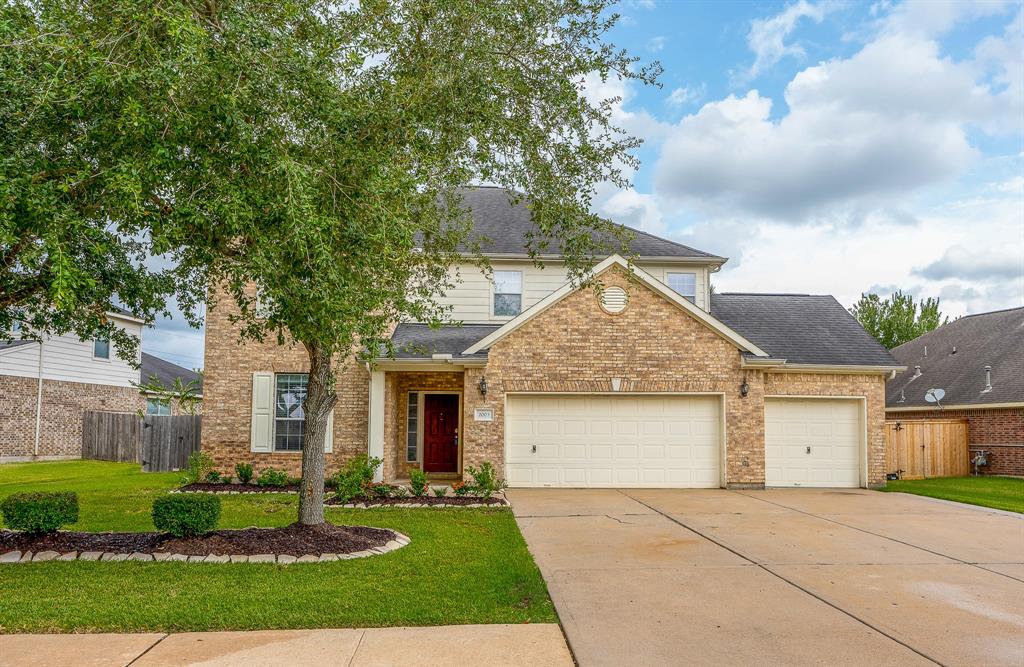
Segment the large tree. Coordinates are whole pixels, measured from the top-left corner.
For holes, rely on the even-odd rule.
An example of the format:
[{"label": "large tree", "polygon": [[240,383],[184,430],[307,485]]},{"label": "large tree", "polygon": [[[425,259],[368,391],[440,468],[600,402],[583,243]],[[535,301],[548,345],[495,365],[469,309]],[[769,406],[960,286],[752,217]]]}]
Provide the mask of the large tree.
[{"label": "large tree", "polygon": [[911,295],[898,290],[889,297],[884,299],[873,293],[862,294],[861,298],[850,310],[863,327],[885,347],[891,349],[916,338],[949,321],[943,317],[939,309],[939,299],[933,298],[921,299],[919,303],[915,303]]},{"label": "large tree", "polygon": [[482,182],[500,185],[528,199],[538,234],[527,240],[534,255],[554,246],[564,254],[571,277],[582,281],[595,256],[624,240],[613,226],[589,212],[597,183],[626,184],[621,168],[635,165],[630,151],[638,142],[610,123],[613,100],[589,101],[583,90],[584,78],[615,76],[649,83],[658,74],[604,40],[615,19],[604,0],[418,0],[341,3],[311,0],[156,2],[54,0],[46,3],[20,2],[5,10],[5,43],[15,44],[25,76],[61,92],[40,101],[75,119],[90,168],[80,176],[99,178],[127,152],[139,165],[116,183],[135,196],[107,213],[127,230],[144,230],[152,251],[173,257],[178,297],[187,309],[201,300],[208,284],[213,301],[230,299],[243,338],[296,343],[307,351],[310,363],[299,519],[305,525],[323,523],[324,431],[335,402],[335,370],[348,357],[372,358],[388,349],[388,327],[399,319],[439,323],[447,317],[437,298],[449,285],[449,265],[473,248],[459,186]]}]

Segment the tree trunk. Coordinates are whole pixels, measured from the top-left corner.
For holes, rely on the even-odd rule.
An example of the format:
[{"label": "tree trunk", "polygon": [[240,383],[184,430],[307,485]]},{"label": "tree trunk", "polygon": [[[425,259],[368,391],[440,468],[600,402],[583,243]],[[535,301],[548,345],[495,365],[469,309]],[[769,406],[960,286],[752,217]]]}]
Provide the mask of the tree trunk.
[{"label": "tree trunk", "polygon": [[325,523],[324,512],[325,447],[328,418],[337,400],[333,372],[331,368],[332,354],[317,345],[305,344],[310,360],[307,394],[304,406],[305,426],[302,447],[302,475],[299,500],[299,523],[306,525],[319,525]]}]

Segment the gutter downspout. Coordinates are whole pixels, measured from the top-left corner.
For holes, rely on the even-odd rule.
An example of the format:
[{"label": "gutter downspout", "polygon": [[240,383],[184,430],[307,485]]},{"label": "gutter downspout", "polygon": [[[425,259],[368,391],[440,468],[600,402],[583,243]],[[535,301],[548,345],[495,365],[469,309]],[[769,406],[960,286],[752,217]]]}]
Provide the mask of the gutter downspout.
[{"label": "gutter downspout", "polygon": [[34,439],[33,454],[33,459],[38,459],[39,453],[41,422],[42,395],[43,387],[43,340],[40,338],[39,345],[38,373],[37,386],[37,398]]}]

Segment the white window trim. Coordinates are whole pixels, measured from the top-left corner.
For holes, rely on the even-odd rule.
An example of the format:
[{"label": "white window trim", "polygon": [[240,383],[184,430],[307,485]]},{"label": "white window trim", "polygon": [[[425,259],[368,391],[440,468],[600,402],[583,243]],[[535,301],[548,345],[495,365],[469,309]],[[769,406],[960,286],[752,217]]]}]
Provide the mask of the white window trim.
[{"label": "white window trim", "polygon": [[301,444],[299,450],[285,449],[277,449],[276,439],[278,418],[276,414],[277,396],[277,381],[279,376],[286,375],[307,375],[307,392],[308,390],[308,373],[296,372],[273,372],[272,399],[272,418],[270,440],[271,449],[269,453],[280,454],[302,454]]},{"label": "white window trim", "polygon": [[96,343],[101,339],[93,339],[90,344],[91,348],[91,355],[94,360],[109,362],[111,361],[112,344],[110,340],[106,338],[107,346],[107,356],[105,357],[98,356],[96,353]]},{"label": "white window trim", "polygon": [[685,295],[679,292],[675,292],[686,299],[692,299],[691,303],[697,304],[697,295],[699,290],[698,279],[698,275],[696,272],[688,271],[666,271],[665,276],[665,284],[674,291],[677,291],[671,286],[670,277],[674,275],[689,275],[693,276],[694,289],[692,295]]},{"label": "white window trim", "polygon": [[[426,395],[454,395],[458,397],[458,422],[456,435],[458,439],[458,460],[459,470],[462,471],[463,431],[463,413],[464,407],[463,392],[458,390],[424,390],[408,389],[405,394],[418,393],[418,422],[420,426],[417,435],[417,461],[408,461],[406,452],[406,463],[417,463],[422,471],[424,450],[423,446],[424,430],[424,408]],[[408,420],[406,420],[405,440],[402,447],[406,447],[408,436]]]},{"label": "white window trim", "polygon": [[[427,392],[414,389],[409,389],[406,393],[406,426],[405,437],[403,444],[406,451],[404,459],[406,463],[416,463],[422,465],[424,428],[423,419],[425,395]],[[416,459],[408,459],[408,436],[409,432],[408,411],[408,402],[409,394],[417,393],[417,423],[418,427],[416,437]]]},{"label": "white window trim", "polygon": [[494,311],[495,305],[496,283],[493,274],[489,281],[489,319],[497,321],[508,321],[513,319],[518,316],[527,309],[525,302],[525,271],[518,269],[507,269],[497,268],[492,271],[495,272],[518,273],[520,276],[520,311],[515,315],[496,315]]}]

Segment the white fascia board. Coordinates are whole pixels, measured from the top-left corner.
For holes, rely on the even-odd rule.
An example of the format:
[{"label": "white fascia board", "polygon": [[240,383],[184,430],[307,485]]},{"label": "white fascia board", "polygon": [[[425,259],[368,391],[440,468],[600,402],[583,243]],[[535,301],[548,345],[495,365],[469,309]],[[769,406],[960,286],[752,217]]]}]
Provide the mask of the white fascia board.
[{"label": "white fascia board", "polygon": [[[636,257],[636,261],[641,262],[664,263],[668,264],[721,265],[728,261],[728,258],[715,256],[700,257],[680,256],[656,256],[640,255]],[[536,260],[552,262],[564,262],[564,255],[548,253],[531,256],[526,253],[490,253],[484,252],[480,254],[488,259],[501,260]]]},{"label": "white fascia board", "polygon": [[482,367],[487,365],[487,358],[469,359],[436,359],[398,358],[382,357],[374,360],[373,367],[393,372],[406,371],[424,371],[429,370],[450,371],[470,367]]},{"label": "white fascia board", "polygon": [[811,372],[865,374],[900,372],[906,370],[906,366],[877,365],[850,365],[786,363],[779,367],[770,369],[774,372]]},{"label": "white fascia board", "polygon": [[[632,272],[640,281],[678,307],[688,313],[703,324],[740,348],[759,357],[769,357],[768,353],[764,351],[723,323],[679,295],[638,266],[631,265],[618,254],[610,256],[591,269],[590,277],[597,276],[613,265],[618,265]],[[562,286],[534,305],[464,351],[465,355],[474,354],[489,348],[494,344],[580,288],[567,281]]]},{"label": "white fascia board", "polygon": [[104,313],[109,317],[113,318],[140,324],[145,324],[145,320],[136,317],[131,315],[128,315],[111,311]]},{"label": "white fascia board", "polygon": [[940,408],[932,404],[917,406],[886,407],[885,412],[913,412],[930,411],[938,413],[945,410],[976,410],[1024,408],[1024,402],[1008,402],[1006,403],[976,404],[944,405]]}]

